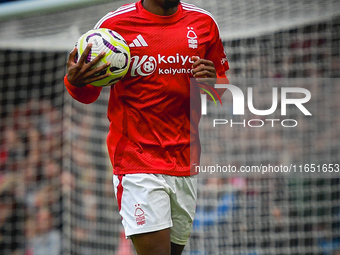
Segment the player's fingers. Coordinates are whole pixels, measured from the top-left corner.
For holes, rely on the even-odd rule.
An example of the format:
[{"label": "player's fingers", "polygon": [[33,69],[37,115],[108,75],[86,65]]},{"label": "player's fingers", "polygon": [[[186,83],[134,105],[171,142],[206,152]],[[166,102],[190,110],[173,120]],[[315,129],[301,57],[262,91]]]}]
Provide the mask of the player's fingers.
[{"label": "player's fingers", "polygon": [[202,65],[207,66],[209,66],[214,67],[214,63],[212,61],[204,59],[200,59],[196,60],[193,64],[193,68],[195,68]]},{"label": "player's fingers", "polygon": [[194,75],[194,78],[205,78],[207,79],[216,78],[213,73],[210,72],[205,70],[206,71],[199,72]]},{"label": "player's fingers", "polygon": [[86,69],[92,69],[93,67],[94,66],[104,57],[106,53],[105,52],[101,52],[100,54],[91,61],[88,63],[88,68]]},{"label": "player's fingers", "polygon": [[201,58],[197,56],[193,56],[192,55],[191,60],[195,62]]},{"label": "player's fingers", "polygon": [[95,81],[97,81],[108,77],[111,75],[108,73],[105,74],[92,77],[86,79],[85,82],[87,84],[89,84]]},{"label": "player's fingers", "polygon": [[108,73],[105,71],[104,70],[108,67],[107,63],[99,68],[94,69],[87,73],[87,75],[84,81],[84,82],[88,84],[93,82],[99,80],[106,78],[110,76],[110,73]]},{"label": "player's fingers", "polygon": [[67,65],[68,67],[76,64],[75,61],[75,57],[77,52],[77,48],[75,48],[69,53],[68,62],[67,60]]},{"label": "player's fingers", "polygon": [[205,70],[211,71],[215,71],[215,67],[214,66],[200,65],[195,68],[193,70],[194,73],[199,72]]},{"label": "player's fingers", "polygon": [[197,56],[192,56],[191,58],[193,62],[192,69],[194,69],[198,66],[197,61],[201,58]]},{"label": "player's fingers", "polygon": [[212,78],[216,78],[216,74],[212,72],[205,70],[204,71],[196,73],[195,75],[194,73],[194,78],[206,78],[210,79]]},{"label": "player's fingers", "polygon": [[92,45],[90,42],[86,47],[84,51],[81,55],[78,61],[79,64],[82,65],[85,63],[89,53],[92,47]]},{"label": "player's fingers", "polygon": [[216,71],[214,67],[210,66],[204,66],[202,65],[194,69],[193,70],[193,76],[196,78],[201,77],[216,78]]},{"label": "player's fingers", "polygon": [[103,71],[109,67],[110,66],[110,62],[106,63],[102,65],[97,68],[91,69],[91,70],[87,72],[87,77],[98,77],[102,71]]}]

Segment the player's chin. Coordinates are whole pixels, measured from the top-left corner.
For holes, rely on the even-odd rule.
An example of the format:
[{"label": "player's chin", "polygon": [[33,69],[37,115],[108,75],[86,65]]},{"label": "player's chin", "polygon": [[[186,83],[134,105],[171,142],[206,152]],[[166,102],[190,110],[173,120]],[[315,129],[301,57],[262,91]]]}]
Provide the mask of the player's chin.
[{"label": "player's chin", "polygon": [[166,9],[173,8],[179,5],[180,1],[181,0],[164,0],[164,5]]}]

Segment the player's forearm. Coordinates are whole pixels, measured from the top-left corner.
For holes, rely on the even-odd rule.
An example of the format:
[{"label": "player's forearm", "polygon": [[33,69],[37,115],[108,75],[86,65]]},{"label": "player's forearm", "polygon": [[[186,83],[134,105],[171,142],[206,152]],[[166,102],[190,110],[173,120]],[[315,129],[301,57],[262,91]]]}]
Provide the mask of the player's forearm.
[{"label": "player's forearm", "polygon": [[76,100],[82,103],[87,104],[94,103],[92,102],[96,101],[100,94],[102,88],[100,87],[96,87],[91,85],[87,85],[83,87],[76,87],[69,83],[67,79],[67,74],[64,78],[64,83],[67,90],[70,95]]}]

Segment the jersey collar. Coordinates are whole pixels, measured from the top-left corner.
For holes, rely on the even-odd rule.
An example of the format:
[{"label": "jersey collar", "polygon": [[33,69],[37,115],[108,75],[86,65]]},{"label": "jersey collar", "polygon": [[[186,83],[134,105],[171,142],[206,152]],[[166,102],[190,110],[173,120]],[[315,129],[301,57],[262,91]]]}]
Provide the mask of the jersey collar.
[{"label": "jersey collar", "polygon": [[144,16],[153,21],[163,23],[171,23],[175,22],[181,17],[182,11],[182,7],[181,2],[178,6],[178,10],[173,14],[168,16],[163,16],[154,14],[148,11],[144,8],[142,4],[142,0],[141,0],[136,4],[137,6],[137,8]]}]

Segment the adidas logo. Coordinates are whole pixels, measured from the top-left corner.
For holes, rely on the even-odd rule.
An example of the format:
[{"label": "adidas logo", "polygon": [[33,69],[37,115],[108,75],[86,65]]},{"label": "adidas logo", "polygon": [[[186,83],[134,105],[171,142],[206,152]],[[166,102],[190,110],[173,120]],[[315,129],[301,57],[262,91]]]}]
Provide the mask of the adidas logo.
[{"label": "adidas logo", "polygon": [[136,39],[135,38],[131,44],[129,44],[129,47],[147,47],[148,45],[142,36],[143,35],[138,35]]}]

